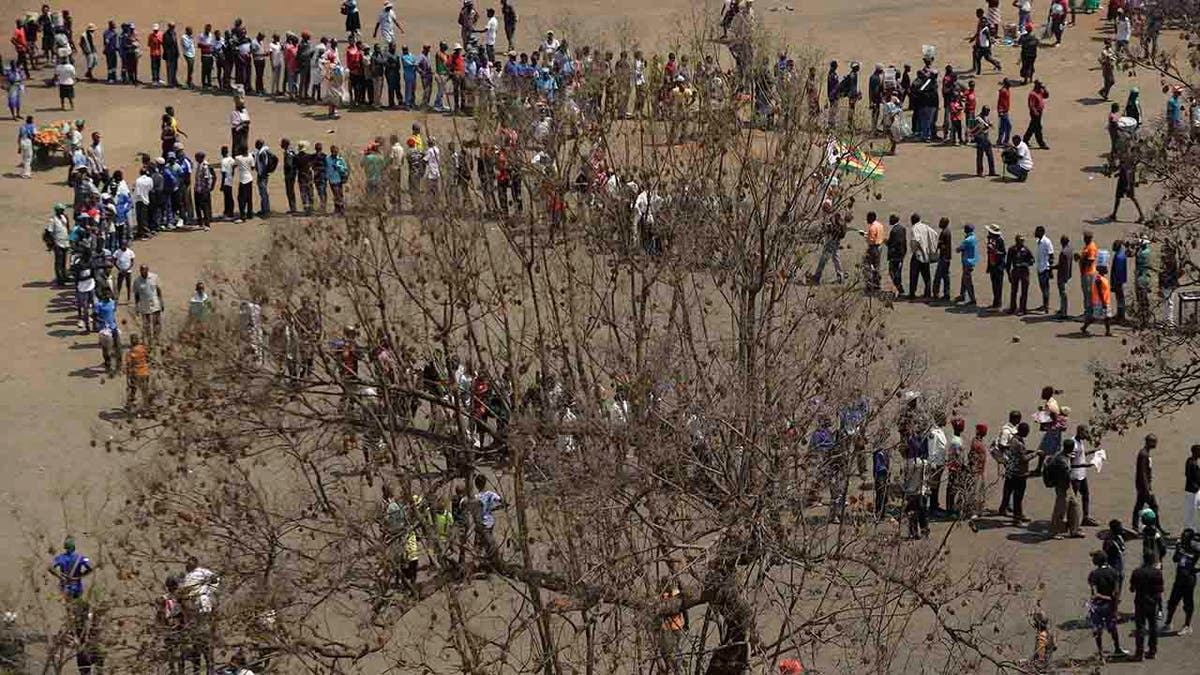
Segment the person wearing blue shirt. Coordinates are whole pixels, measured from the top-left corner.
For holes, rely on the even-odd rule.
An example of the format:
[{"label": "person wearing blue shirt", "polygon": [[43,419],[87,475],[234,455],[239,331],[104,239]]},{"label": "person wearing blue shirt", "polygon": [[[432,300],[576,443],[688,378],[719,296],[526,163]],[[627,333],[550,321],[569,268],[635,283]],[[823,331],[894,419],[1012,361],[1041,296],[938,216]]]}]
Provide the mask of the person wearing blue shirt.
[{"label": "person wearing blue shirt", "polygon": [[558,83],[547,68],[543,67],[536,78],[534,84],[539,94],[550,104],[554,103],[558,87]]},{"label": "person wearing blue shirt", "polygon": [[63,543],[64,552],[54,557],[48,571],[59,579],[60,590],[67,599],[77,599],[81,597],[83,592],[83,578],[92,572],[92,565],[88,558],[76,552],[74,539],[69,537]]},{"label": "person wearing blue shirt", "polygon": [[335,213],[342,213],[344,209],[344,185],[349,177],[349,168],[344,158],[340,156],[338,147],[335,145],[330,147],[330,153],[325,162],[325,175],[334,197],[334,205]]},{"label": "person wearing blue shirt", "polygon": [[115,317],[116,309],[116,304],[111,291],[107,288],[102,288],[93,305],[93,310],[97,318],[99,340],[104,360],[105,371],[111,374],[119,370],[121,364],[120,341],[120,331]]},{"label": "person wearing blue shirt", "polygon": [[404,74],[404,105],[410,109],[414,109],[416,105],[416,86],[418,74],[418,66],[421,59],[415,55],[411,54],[408,47],[406,46],[402,48],[401,62]]},{"label": "person wearing blue shirt", "polygon": [[36,134],[36,128],[33,123],[33,116],[27,116],[24,123],[19,126],[17,135],[18,141],[18,147],[21,158],[21,178],[28,179],[32,178],[33,140]]},{"label": "person wearing blue shirt", "polygon": [[117,70],[119,47],[119,40],[115,22],[110,20],[107,27],[102,36],[104,54],[105,54],[107,74],[106,81],[114,84],[117,80]]},{"label": "person wearing blue shirt", "polygon": [[1113,257],[1110,274],[1110,281],[1116,300],[1116,320],[1120,322],[1125,320],[1126,306],[1125,291],[1128,275],[1128,259],[1123,240],[1119,240],[1113,243]]},{"label": "person wearing blue shirt", "polygon": [[973,272],[978,262],[976,238],[974,232],[974,226],[970,224],[964,224],[964,238],[956,249],[960,254],[962,269],[962,273],[959,296],[954,300],[972,306],[976,304],[976,299],[973,284]]},{"label": "person wearing blue shirt", "polygon": [[1167,101],[1166,115],[1169,128],[1172,133],[1180,133],[1184,130],[1183,119],[1182,92],[1182,88],[1178,86],[1174,88],[1171,98]]}]

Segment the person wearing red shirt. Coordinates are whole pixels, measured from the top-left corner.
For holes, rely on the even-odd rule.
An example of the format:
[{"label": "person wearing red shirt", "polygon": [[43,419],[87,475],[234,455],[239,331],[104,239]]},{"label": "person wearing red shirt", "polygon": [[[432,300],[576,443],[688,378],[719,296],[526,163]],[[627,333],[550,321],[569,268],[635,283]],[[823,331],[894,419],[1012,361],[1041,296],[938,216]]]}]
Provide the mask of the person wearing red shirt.
[{"label": "person wearing red shirt", "polygon": [[996,108],[999,119],[999,125],[997,143],[1000,145],[1007,145],[1011,136],[1012,128],[1011,120],[1009,114],[1011,106],[1011,87],[1007,77],[1001,81]]},{"label": "person wearing red shirt", "polygon": [[1042,123],[1042,119],[1046,104],[1046,100],[1049,96],[1049,92],[1040,80],[1035,80],[1033,89],[1028,96],[1028,105],[1030,117],[1030,121],[1024,136],[1026,140],[1036,138],[1040,149],[1050,149],[1044,140]]},{"label": "person wearing red shirt", "polygon": [[29,75],[29,44],[21,20],[17,18],[16,27],[12,36],[11,41],[16,53],[18,63],[28,79]]},{"label": "person wearing red shirt", "polygon": [[361,43],[355,42],[350,42],[346,52],[346,67],[350,74],[351,96],[352,103],[357,105],[363,103],[365,99],[363,83],[365,74]]},{"label": "person wearing red shirt", "polygon": [[162,85],[161,74],[161,68],[163,53],[163,37],[158,24],[153,24],[152,29],[147,40],[151,62],[151,80],[154,85]]},{"label": "person wearing red shirt", "polygon": [[456,43],[448,61],[448,67],[453,85],[453,113],[459,113],[465,109],[465,59],[461,43]]}]

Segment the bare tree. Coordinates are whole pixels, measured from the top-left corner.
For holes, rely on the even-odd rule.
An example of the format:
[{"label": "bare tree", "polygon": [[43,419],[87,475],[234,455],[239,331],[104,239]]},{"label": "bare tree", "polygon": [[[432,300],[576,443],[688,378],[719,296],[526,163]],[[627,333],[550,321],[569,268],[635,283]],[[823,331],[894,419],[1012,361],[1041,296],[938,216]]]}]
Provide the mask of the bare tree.
[{"label": "bare tree", "polygon": [[[473,181],[464,203],[435,187],[374,183],[345,217],[273,227],[269,250],[247,272],[217,284],[218,308],[207,323],[186,327],[155,363],[161,383],[157,416],[125,424],[121,445],[140,459],[128,476],[129,499],[107,560],[123,582],[113,613],[124,621],[107,650],[129,672],[155,671],[164,660],[235,650],[296,672],[645,672],[744,673],[795,655],[828,671],[888,673],[916,653],[954,668],[1020,670],[1006,625],[1024,593],[1002,557],[949,563],[946,540],[901,545],[895,528],[875,521],[853,478],[868,453],[893,446],[901,391],[945,391],[922,415],[952,406],[961,393],[928,377],[921,359],[890,341],[880,304],[854,281],[834,288],[801,284],[818,243],[873,189],[868,181],[840,171],[832,134],[801,105],[773,108],[750,125],[733,94],[743,81],[758,101],[782,100],[769,64],[754,57],[740,79],[711,72],[684,90],[664,82],[641,119],[628,122],[584,94],[564,95],[552,109],[526,105],[508,95],[453,135],[466,160],[502,167],[524,206],[490,219],[486,193]],[[179,620],[152,622],[150,609],[164,582],[192,554],[221,581],[214,591],[182,591]],[[824,424],[839,429],[833,449],[811,447],[808,434]],[[862,415],[856,437],[843,417],[852,409]],[[865,139],[842,136],[843,144],[866,148]]]}]

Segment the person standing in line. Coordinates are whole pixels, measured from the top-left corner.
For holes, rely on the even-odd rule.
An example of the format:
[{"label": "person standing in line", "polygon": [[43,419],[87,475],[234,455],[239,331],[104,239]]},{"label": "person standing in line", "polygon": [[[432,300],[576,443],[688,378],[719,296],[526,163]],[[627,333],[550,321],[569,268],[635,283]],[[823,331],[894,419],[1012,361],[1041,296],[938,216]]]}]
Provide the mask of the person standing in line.
[{"label": "person standing in line", "polygon": [[1176,571],[1167,607],[1166,619],[1160,632],[1168,635],[1172,630],[1173,617],[1181,600],[1184,608],[1184,625],[1177,634],[1183,637],[1192,633],[1191,623],[1194,609],[1194,596],[1197,573],[1197,567],[1200,562],[1200,548],[1197,544],[1195,531],[1189,528],[1182,531],[1172,559],[1176,564]]},{"label": "person standing in line", "polygon": [[[254,73],[254,77],[252,90],[259,96],[266,96],[264,77],[266,69],[267,60],[269,56],[269,47],[264,33],[259,32],[250,43],[251,56]],[[251,86],[247,85],[247,90],[251,90]]]},{"label": "person standing in line", "polygon": [[978,263],[977,248],[977,242],[972,224],[964,224],[964,238],[960,244],[955,250],[959,252],[962,271],[959,294],[955,299],[955,303],[962,303],[968,306],[976,306],[976,298],[973,283],[973,272]]},{"label": "person standing in line", "polygon": [[943,428],[946,423],[946,414],[940,410],[935,413],[934,422],[925,435],[925,456],[928,462],[927,483],[927,512],[937,517],[945,515],[941,508],[940,497],[943,473],[947,464],[949,442]]},{"label": "person standing in line", "polygon": [[300,198],[301,207],[303,215],[313,215],[313,155],[309,153],[309,145],[307,141],[298,141],[294,163]]},{"label": "person standing in line", "polygon": [[1055,317],[1062,319],[1069,318],[1069,308],[1067,292],[1067,286],[1073,273],[1073,252],[1068,235],[1061,235],[1060,240],[1060,248],[1057,259],[1056,267],[1057,277],[1056,282],[1059,298],[1059,309]]},{"label": "person standing in line", "polygon": [[269,191],[269,178],[277,167],[278,159],[262,139],[257,139],[255,145],[254,161],[255,165],[256,181],[259,197],[260,209],[258,213],[260,218],[267,218],[271,215]]},{"label": "person standing in line", "polygon": [[1128,258],[1123,241],[1118,240],[1113,243],[1111,273],[1111,283],[1116,305],[1116,314],[1115,318],[1118,323],[1123,323],[1126,318],[1126,305],[1125,288],[1128,278]]},{"label": "person standing in line", "polygon": [[[349,167],[345,160],[340,154],[338,146],[332,145],[328,156],[325,161],[325,176],[334,197],[334,213],[339,214],[344,213],[345,204],[344,199],[344,187],[349,178]],[[324,198],[322,198],[322,209],[324,210]],[[318,153],[320,149],[318,145]]]},{"label": "person standing in line", "polygon": [[[1078,425],[1073,439],[1073,451],[1070,458],[1070,478],[1072,492],[1079,497],[1082,509],[1080,525],[1092,527],[1099,524],[1090,517],[1090,492],[1087,477],[1087,470],[1093,466],[1091,457],[1098,452],[1099,448],[1089,449],[1087,445],[1090,441],[1088,428],[1084,425]],[[1064,416],[1069,415],[1070,407],[1063,407]]]},{"label": "person standing in line", "polygon": [[898,215],[892,213],[889,217],[889,231],[886,243],[888,263],[888,272],[898,297],[904,295],[903,282],[903,267],[905,256],[907,252],[907,233]]},{"label": "person standing in line", "polygon": [[1091,291],[1091,311],[1085,316],[1081,330],[1082,335],[1088,335],[1088,329],[1095,320],[1103,320],[1106,336],[1111,336],[1110,306],[1111,300],[1111,287],[1107,276],[1108,268],[1104,265],[1097,265]]},{"label": "person standing in line", "polygon": [[296,151],[292,149],[290,140],[287,138],[280,139],[280,147],[284,155],[284,170],[285,192],[288,204],[288,214],[291,215],[297,213],[296,204],[296,188],[297,172]]},{"label": "person standing in line", "polygon": [[102,46],[105,57],[106,67],[106,83],[112,84],[117,82],[117,73],[119,46],[119,36],[115,21],[109,19],[106,29],[102,35]]},{"label": "person standing in line", "polygon": [[992,290],[992,302],[988,308],[999,309],[1002,305],[1004,276],[1006,268],[1006,250],[1000,227],[995,224],[989,224],[986,229],[987,233],[986,247],[987,263],[986,271],[990,278]]},{"label": "person standing in line", "polygon": [[234,168],[237,184],[237,202],[238,210],[237,219],[233,221],[235,224],[242,223],[250,219],[253,214],[252,194],[254,181],[255,157],[250,154],[248,150],[244,149],[241,153],[234,157]]},{"label": "person standing in line", "polygon": [[142,264],[139,269],[139,277],[133,282],[133,293],[136,312],[139,316],[142,327],[142,331],[149,346],[154,346],[161,336],[161,320],[164,307],[163,296],[157,273],[151,273],[148,265]]},{"label": "person standing in line", "polygon": [[1145,437],[1143,446],[1139,451],[1136,458],[1135,473],[1135,488],[1136,494],[1132,522],[1136,523],[1140,522],[1138,517],[1143,507],[1149,507],[1155,516],[1154,524],[1157,531],[1165,537],[1167,533],[1163,528],[1157,501],[1152,489],[1152,452],[1157,446],[1157,436],[1152,433]]},{"label": "person standing in line", "polygon": [[1043,133],[1043,117],[1046,106],[1046,100],[1051,95],[1040,80],[1034,80],[1033,88],[1028,95],[1028,106],[1030,119],[1029,124],[1023,136],[1027,141],[1036,138],[1039,148],[1045,150],[1050,148],[1045,141]]},{"label": "person standing in line", "polygon": [[1081,288],[1085,315],[1090,314],[1092,309],[1092,288],[1095,277],[1098,254],[1098,246],[1093,242],[1094,234],[1089,230],[1085,230],[1083,234],[1084,247],[1074,256],[1079,266]]},{"label": "person standing in line", "polygon": [[869,293],[878,292],[881,288],[880,270],[884,240],[884,227],[878,220],[876,212],[869,211],[866,216],[868,225],[864,235],[866,239],[867,247],[865,258],[865,264],[867,272],[867,289]]},{"label": "person standing in line", "polygon": [[501,10],[506,38],[507,46],[510,51],[514,48],[514,41],[518,20],[518,16],[512,0],[501,0]]},{"label": "person standing in line", "polygon": [[[1018,234],[1015,238],[1013,246],[1006,253],[1006,267],[1010,283],[1010,299],[1008,313],[1022,315],[1027,314],[1027,302],[1030,278],[1030,267],[1035,264],[1034,256],[1025,245],[1023,236]],[[1020,304],[1017,303],[1018,293],[1020,298]]]},{"label": "person standing in line", "polygon": [[1038,279],[1038,285],[1042,295],[1043,303],[1037,310],[1044,314],[1049,312],[1050,281],[1053,275],[1054,255],[1053,243],[1046,234],[1045,227],[1040,225],[1035,228],[1035,235],[1037,251],[1036,256],[1036,264]]},{"label": "person standing in line", "polygon": [[1193,444],[1190,449],[1190,456],[1185,462],[1184,513],[1184,528],[1195,530],[1197,523],[1197,515],[1200,511],[1200,444]]},{"label": "person standing in line", "polygon": [[1135,645],[1136,649],[1133,659],[1139,661],[1143,659],[1152,660],[1156,658],[1158,631],[1158,613],[1161,606],[1164,583],[1157,555],[1150,551],[1143,551],[1143,564],[1131,574],[1129,587],[1134,596]]},{"label": "person standing in line", "polygon": [[167,86],[172,87],[178,87],[178,64],[180,56],[180,51],[175,22],[167,22],[167,29],[163,35],[163,59],[166,65],[167,81]]},{"label": "person standing in line", "polygon": [[235,216],[235,176],[236,162],[231,155],[228,146],[222,146],[220,150],[221,158],[219,163],[220,175],[220,187],[223,198],[222,220],[232,221]]},{"label": "person standing in line", "polygon": [[131,301],[132,285],[132,272],[136,258],[136,254],[128,245],[128,241],[122,241],[117,251],[113,252],[113,261],[117,272],[114,299],[118,299],[123,285],[126,291],[126,302]]},{"label": "person standing in line", "polygon": [[1121,573],[1110,564],[1109,557],[1104,551],[1096,551],[1091,554],[1094,568],[1088,575],[1088,583],[1092,596],[1088,604],[1088,617],[1100,660],[1104,663],[1103,635],[1106,631],[1110,634],[1114,647],[1112,655],[1118,658],[1128,657],[1128,652],[1121,649],[1117,621],[1119,596],[1123,579]]},{"label": "person standing in line", "polygon": [[950,301],[950,267],[953,250],[953,245],[949,218],[943,217],[939,220],[937,246],[937,260],[933,283],[933,297],[946,301]]},{"label": "person standing in line", "polygon": [[1029,475],[1029,462],[1038,452],[1026,450],[1026,439],[1031,431],[1027,422],[1020,422],[1010,440],[1004,458],[1004,477],[1002,505],[1011,502],[1013,527],[1019,527],[1029,522],[1023,510],[1023,502]]},{"label": "person standing in line", "polygon": [[268,56],[271,67],[271,78],[270,93],[273,97],[282,95],[286,76],[284,53],[284,48],[282,44],[278,33],[273,33],[271,43],[267,46]]},{"label": "person standing in line", "polygon": [[931,298],[931,287],[930,264],[937,254],[937,233],[929,226],[922,221],[919,214],[913,213],[910,218],[911,226],[910,236],[912,240],[909,277],[909,288],[908,299],[915,299],[918,275],[923,282],[924,286],[923,298],[927,299]]},{"label": "person standing in line", "polygon": [[160,30],[159,24],[156,23],[151,26],[151,31],[148,37],[147,42],[149,50],[151,69],[151,83],[156,86],[162,86],[163,82],[161,78],[162,64],[164,49],[164,41],[163,36]]},{"label": "person standing in line", "polygon": [[79,42],[80,52],[84,58],[86,67],[85,77],[91,82],[95,82],[94,70],[98,64],[97,49],[95,39],[95,32],[97,29],[95,23],[88,23],[84,34],[80,36]]},{"label": "person standing in line", "polygon": [[180,39],[180,52],[185,62],[187,71],[186,75],[185,84],[186,88],[190,89],[194,89],[195,56],[196,48],[196,42],[192,26],[186,26],[183,35]]},{"label": "person standing in line", "polygon": [[320,205],[320,213],[324,215],[327,211],[328,183],[326,166],[328,157],[324,151],[322,143],[318,142],[314,144],[314,151],[310,160],[312,168],[313,178],[313,182]]},{"label": "person standing in line", "polygon": [[211,228],[212,218],[212,202],[211,195],[216,178],[214,169],[206,163],[206,155],[203,151],[195,152],[194,178],[194,200],[196,220],[196,225],[202,229],[207,230]]},{"label": "person standing in line", "polygon": [[821,284],[821,279],[826,263],[832,260],[837,282],[842,282],[846,276],[843,271],[840,259],[840,247],[846,232],[845,224],[840,213],[836,213],[831,199],[826,199],[822,202],[824,239],[817,265],[811,277],[811,282],[816,285]]},{"label": "person standing in line", "polygon": [[213,66],[215,61],[214,56],[214,47],[217,41],[217,37],[213,32],[211,24],[205,24],[203,31],[197,39],[197,44],[200,50],[201,66],[200,85],[202,89],[208,89],[212,87],[212,80]]}]

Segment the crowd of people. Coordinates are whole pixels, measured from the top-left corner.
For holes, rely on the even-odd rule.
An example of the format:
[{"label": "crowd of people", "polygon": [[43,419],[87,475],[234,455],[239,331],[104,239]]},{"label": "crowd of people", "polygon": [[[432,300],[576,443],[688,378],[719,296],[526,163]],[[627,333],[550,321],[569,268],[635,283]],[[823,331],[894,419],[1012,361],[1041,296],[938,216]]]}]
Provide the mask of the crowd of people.
[{"label": "crowd of people", "polygon": [[[263,138],[252,140],[248,96],[270,96],[328,105],[331,117],[344,105],[467,114],[504,96],[526,100],[547,116],[671,117],[672,111],[730,102],[735,91],[751,91],[757,121],[768,125],[800,104],[831,128],[842,126],[841,102],[847,102],[845,125],[853,128],[861,95],[857,62],[843,75],[831,61],[822,102],[814,68],[803,82],[785,53],[765,78],[745,79],[754,58],[746,37],[755,20],[753,0],[727,1],[720,22],[737,68],[725,74],[711,55],[693,61],[681,53],[660,57],[571,47],[551,31],[529,52],[514,51],[518,18],[512,1],[479,15],[471,0],[458,11],[459,42],[408,48],[393,3],[384,1],[367,46],[357,0],[343,2],[347,40],[301,33],[252,33],[239,18],[228,30],[153,25],[144,44],[150,59],[148,85],[231,92],[230,141],[216,157],[186,148],[187,134],[171,106],[161,114],[159,151],[142,153],[136,178],[106,166],[102,134],[77,119],[65,134],[73,199],[56,206],[43,234],[57,286],[73,289],[79,329],[98,335],[107,372],[126,371],[130,412],[149,412],[151,350],[162,341],[163,290],[157,275],[133,252],[133,243],[172,230],[271,217],[270,184],[281,170],[289,214],[316,215],[345,210],[345,186],[360,173],[368,194],[383,181],[403,182],[415,208],[432,200],[459,204],[478,193],[485,213],[503,216],[539,202],[554,216],[561,213],[561,198],[529,192],[520,171],[552,159],[515,160],[515,130],[501,126],[495,144],[476,148],[445,146],[415,123],[409,136],[374,139],[359,157],[347,158],[337,146],[280,138],[277,151]],[[900,443],[868,452],[859,443],[867,410],[855,406],[818,421],[808,443],[831,486],[832,519],[844,518],[852,462],[864,478],[870,461],[878,519],[903,512],[911,538],[928,536],[930,516],[960,518],[976,530],[986,518],[988,457],[999,466],[1003,487],[997,515],[1025,526],[1024,498],[1030,477],[1040,477],[1055,494],[1049,536],[1082,537],[1082,528],[1099,526],[1091,515],[1088,475],[1107,458],[1082,423],[1069,433],[1070,412],[1048,387],[1030,422],[1014,410],[993,441],[982,421],[967,439],[967,421],[935,412],[930,420],[917,413],[920,394],[912,391],[897,426]],[[870,211],[865,220],[867,292],[882,293],[884,265],[897,298],[933,300],[976,306],[973,272],[982,264],[991,286],[991,309],[1003,309],[1008,280],[1008,313],[1027,314],[1030,282],[1036,277],[1042,303],[1031,311],[1050,314],[1057,290],[1057,317],[1069,318],[1068,288],[1074,277],[1082,290],[1082,332],[1096,323],[1151,322],[1155,281],[1164,306],[1161,323],[1175,323],[1180,253],[1166,248],[1153,268],[1149,240],[1117,240],[1106,250],[1085,230],[1077,250],[1068,234],[1053,240],[1043,226],[1007,241],[1000,225],[987,225],[982,243],[969,223],[957,239],[947,217],[934,228],[912,213],[907,227],[893,214],[886,226]],[[978,102],[977,83],[947,64],[940,74],[930,53],[919,71],[878,64],[866,82],[872,128],[892,139],[976,145],[978,174],[996,175],[991,137],[993,109]],[[39,66],[52,66],[63,105],[74,107],[75,60],[82,57],[87,81],[138,85],[143,42],[133,22],[110,22],[98,39],[92,23],[76,41],[69,11],[42,13],[19,24],[12,40],[17,56],[7,67],[10,114],[20,117],[20,90]],[[475,506],[462,486],[453,497],[386,498],[384,516],[397,564],[396,586],[416,584],[422,522],[434,522],[440,537],[468,522],[468,508],[479,512],[476,539],[486,558],[496,556],[493,513],[504,501],[483,482],[475,484]],[[1138,655],[1154,658],[1162,600],[1165,535],[1152,484],[1150,435],[1138,456],[1132,525],[1144,539],[1144,566],[1130,574],[1138,632]],[[1014,42],[1019,45],[1021,83],[1030,83],[1026,133],[1012,135],[1011,79],[1000,82],[995,111],[1002,166],[1016,180],[1026,180],[1034,167],[1028,139],[1048,150],[1042,125],[1050,90],[1034,75],[1041,38],[1032,23],[1030,0],[1019,0]],[[1089,616],[1099,649],[1104,630],[1118,640],[1114,622],[1124,580],[1125,527],[1113,520],[1102,552],[1096,553]],[[1176,576],[1166,613],[1168,625],[1182,602],[1188,633],[1200,542],[1193,533],[1200,479],[1200,445],[1187,462],[1185,527],[1175,547]],[[170,624],[211,610],[218,576],[192,562],[182,578],[169,578],[161,618]],[[465,365],[429,363],[420,381],[442,395],[456,387],[466,408],[481,418],[500,385]],[[971,38],[975,74],[985,61],[1001,69],[991,47],[1006,36],[996,0],[988,0]],[[1119,50],[1127,50],[1140,3],[1113,12],[1116,47],[1106,44],[1100,60],[1107,99]],[[70,546],[52,567],[66,596],[78,598],[91,564]],[[848,229],[846,219],[828,214],[824,245],[812,281],[819,284],[826,261],[842,276],[839,252]],[[633,221],[645,225],[662,202],[652,191],[635,187],[629,198]],[[339,342],[337,357],[357,370],[361,353],[388,353],[388,345],[360,348],[350,328]],[[1049,36],[1060,44],[1075,5],[1055,0],[1048,13]],[[125,351],[116,313],[122,290],[139,319]],[[188,302],[188,320],[204,321],[212,306],[202,283]],[[1120,164],[1114,219],[1122,197],[1134,198],[1133,164]],[[248,345],[268,344],[251,302],[245,304]],[[1121,117],[1142,118],[1134,89],[1122,115],[1109,118],[1115,154]],[[34,125],[30,116],[20,128],[18,144],[28,176]],[[284,347],[292,368],[311,367],[312,352]],[[188,647],[172,658],[211,662],[212,652]],[[1157,49],[1157,29],[1141,20],[1144,49]],[[501,20],[509,51],[496,58]],[[603,186],[614,193],[626,187],[612,174]],[[1033,422],[1042,432],[1037,449],[1029,448]],[[1167,118],[1184,109],[1177,91]]]}]

